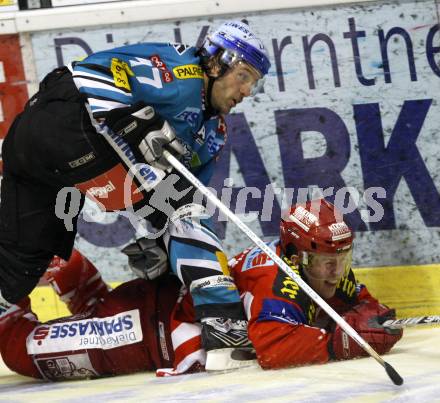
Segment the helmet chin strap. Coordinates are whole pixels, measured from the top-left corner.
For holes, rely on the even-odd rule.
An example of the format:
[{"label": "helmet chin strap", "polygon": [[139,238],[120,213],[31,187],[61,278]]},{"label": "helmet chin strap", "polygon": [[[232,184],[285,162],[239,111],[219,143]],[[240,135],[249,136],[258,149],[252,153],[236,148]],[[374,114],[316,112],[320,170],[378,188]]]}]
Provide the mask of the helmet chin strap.
[{"label": "helmet chin strap", "polygon": [[219,113],[212,105],[212,101],[211,103],[212,97],[212,91],[214,83],[216,79],[217,78],[211,77],[213,76],[208,75],[208,82],[206,94],[205,99],[206,104],[206,108],[204,112],[204,118],[207,119],[218,114]]},{"label": "helmet chin strap", "polygon": [[211,117],[219,114],[219,111],[214,108],[212,104],[212,94],[213,86],[216,80],[220,78],[227,72],[228,68],[232,68],[231,67],[224,64],[220,64],[220,70],[217,76],[213,77],[208,73],[204,73],[208,75],[208,82],[206,94],[206,108],[204,113],[204,117],[205,119],[209,119]]}]

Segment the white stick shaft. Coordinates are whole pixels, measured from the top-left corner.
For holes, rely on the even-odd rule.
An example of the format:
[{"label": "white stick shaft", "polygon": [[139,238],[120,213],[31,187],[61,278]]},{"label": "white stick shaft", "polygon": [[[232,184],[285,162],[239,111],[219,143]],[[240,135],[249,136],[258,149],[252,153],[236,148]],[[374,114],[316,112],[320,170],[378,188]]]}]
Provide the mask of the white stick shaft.
[{"label": "white stick shaft", "polygon": [[390,328],[400,329],[401,328],[410,327],[420,325],[433,325],[440,324],[440,315],[434,315],[432,316],[426,316],[409,318],[405,318],[393,320],[388,320],[383,323],[382,326]]},{"label": "white stick shaft", "polygon": [[291,278],[339,325],[342,329],[364,349],[367,353],[378,361],[382,366],[386,363],[367,342],[334,310],[297,274],[269,247],[225,205],[212,193],[185,167],[170,153],[165,150],[164,155],[167,160],[175,169],[181,173],[211,202],[233,222]]}]

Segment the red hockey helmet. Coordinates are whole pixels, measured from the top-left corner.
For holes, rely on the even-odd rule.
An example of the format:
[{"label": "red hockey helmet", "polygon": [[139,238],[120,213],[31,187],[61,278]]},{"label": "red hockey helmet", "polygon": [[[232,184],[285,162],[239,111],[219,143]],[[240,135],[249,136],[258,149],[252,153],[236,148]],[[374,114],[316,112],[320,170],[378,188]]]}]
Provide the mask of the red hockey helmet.
[{"label": "red hockey helmet", "polygon": [[282,249],[287,256],[298,255],[302,252],[327,253],[338,253],[350,250],[351,248],[354,236],[347,224],[343,221],[342,214],[336,209],[334,205],[324,199],[317,199],[293,206],[283,214],[280,225],[280,240]]}]

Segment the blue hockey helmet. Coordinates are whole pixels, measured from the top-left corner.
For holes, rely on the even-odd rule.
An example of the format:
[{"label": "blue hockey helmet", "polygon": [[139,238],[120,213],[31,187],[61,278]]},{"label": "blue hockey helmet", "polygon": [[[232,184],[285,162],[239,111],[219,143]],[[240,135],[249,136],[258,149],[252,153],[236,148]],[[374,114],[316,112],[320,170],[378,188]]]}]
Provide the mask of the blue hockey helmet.
[{"label": "blue hockey helmet", "polygon": [[[205,56],[209,57],[214,56],[221,50],[223,50],[220,58],[220,62],[229,67],[233,67],[235,63],[243,61],[249,64],[259,73],[262,79],[267,74],[270,67],[270,62],[265,48],[261,40],[254,35],[246,23],[239,21],[227,21],[220,26],[217,30],[206,38],[202,46]],[[255,94],[261,87],[263,83],[261,80],[255,88]]]}]

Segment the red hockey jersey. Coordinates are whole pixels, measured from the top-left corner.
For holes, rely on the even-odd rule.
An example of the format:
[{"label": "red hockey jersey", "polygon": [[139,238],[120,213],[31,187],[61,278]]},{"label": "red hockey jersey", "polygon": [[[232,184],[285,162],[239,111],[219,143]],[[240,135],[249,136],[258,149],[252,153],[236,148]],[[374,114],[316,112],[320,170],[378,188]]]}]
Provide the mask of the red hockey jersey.
[{"label": "red hockey jersey", "polygon": [[[332,327],[332,321],[298,285],[295,281],[288,276],[258,247],[246,250],[230,261],[231,272],[241,293],[249,322],[248,330],[250,339],[256,350],[259,363],[263,368],[279,368],[289,366],[328,362],[329,354],[327,347],[331,335],[329,331]],[[335,296],[327,301],[340,315],[363,300],[367,299],[373,302],[377,302],[369,293],[365,286],[357,284],[352,269],[341,278],[337,286]],[[277,240],[267,244],[280,256],[281,251]],[[291,268],[305,280],[303,273],[291,264]]]},{"label": "red hockey jersey", "polygon": [[[257,246],[246,250],[229,261],[229,268],[242,297],[249,324],[249,337],[256,351],[259,364],[266,369],[327,362],[330,358],[327,346],[331,335],[332,321],[296,283],[288,276]],[[192,306],[189,295],[186,295],[176,307],[172,323],[172,337],[175,354],[175,371],[168,372],[159,370],[157,375],[178,374],[199,363],[204,366],[205,354],[200,345],[200,325],[193,323]],[[377,303],[376,299],[371,296],[365,286],[356,283],[354,272],[350,269],[340,280],[334,297],[327,301],[338,313],[342,314],[363,300]],[[281,251],[277,240],[267,244],[280,255]],[[290,267],[304,279],[303,273],[295,267]]]}]

